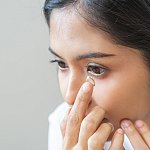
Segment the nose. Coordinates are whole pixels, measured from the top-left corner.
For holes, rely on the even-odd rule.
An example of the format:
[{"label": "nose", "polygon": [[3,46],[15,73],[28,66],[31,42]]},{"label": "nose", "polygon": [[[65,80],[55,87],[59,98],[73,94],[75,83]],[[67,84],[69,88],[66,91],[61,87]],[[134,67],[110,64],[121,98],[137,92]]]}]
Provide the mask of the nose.
[{"label": "nose", "polygon": [[70,105],[73,105],[76,98],[78,92],[81,86],[85,80],[85,77],[83,77],[83,74],[76,73],[78,74],[71,74],[68,80],[68,84],[67,86],[65,98],[66,102]]}]

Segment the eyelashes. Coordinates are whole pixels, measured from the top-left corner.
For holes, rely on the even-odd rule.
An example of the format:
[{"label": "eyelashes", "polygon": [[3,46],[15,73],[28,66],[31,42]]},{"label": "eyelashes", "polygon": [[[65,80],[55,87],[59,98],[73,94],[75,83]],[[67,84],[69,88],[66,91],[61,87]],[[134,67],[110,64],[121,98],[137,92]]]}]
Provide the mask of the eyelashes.
[{"label": "eyelashes", "polygon": [[93,63],[91,64],[89,63],[87,67],[87,69],[88,73],[89,73],[95,76],[101,76],[107,72],[105,71],[109,70],[105,67],[101,65]]},{"label": "eyelashes", "polygon": [[[104,75],[108,70],[108,68],[103,66],[103,65],[98,64],[94,63],[88,63],[88,66],[87,64],[86,69],[88,73],[89,74],[93,76],[99,77],[100,76]],[[65,71],[65,70],[69,69],[68,65],[64,62],[61,60],[53,59],[55,60],[51,60],[50,63],[57,63],[58,66],[61,71]]]},{"label": "eyelashes", "polygon": [[67,64],[64,62],[60,60],[54,59],[56,60],[51,60],[50,63],[57,63],[58,66],[60,70],[65,70],[69,68]]}]

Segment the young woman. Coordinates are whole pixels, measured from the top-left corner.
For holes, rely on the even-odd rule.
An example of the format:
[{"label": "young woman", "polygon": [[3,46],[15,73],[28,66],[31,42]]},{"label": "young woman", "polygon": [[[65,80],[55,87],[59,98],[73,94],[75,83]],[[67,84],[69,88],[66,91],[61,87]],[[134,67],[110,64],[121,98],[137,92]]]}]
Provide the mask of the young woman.
[{"label": "young woman", "polygon": [[150,150],[150,0],[46,0],[44,8],[44,12],[50,31],[50,52],[55,56],[51,63],[58,62],[58,77],[61,91],[63,97],[66,102],[59,106],[49,118],[50,123],[49,138],[49,149],[52,150],[100,150],[105,149],[116,150],[120,150],[124,149],[129,150]]}]

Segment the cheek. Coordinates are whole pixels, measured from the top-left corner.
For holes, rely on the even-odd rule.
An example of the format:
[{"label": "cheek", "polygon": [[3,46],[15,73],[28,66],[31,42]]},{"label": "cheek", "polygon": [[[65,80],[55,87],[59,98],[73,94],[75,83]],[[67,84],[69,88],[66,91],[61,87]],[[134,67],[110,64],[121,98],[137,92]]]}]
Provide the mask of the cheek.
[{"label": "cheek", "polygon": [[68,78],[66,78],[66,74],[63,74],[59,72],[59,69],[58,71],[58,77],[60,89],[61,93],[63,98],[65,99],[65,95],[67,90],[68,79],[67,81]]},{"label": "cheek", "polygon": [[97,105],[101,106],[103,108],[108,112],[109,112],[113,110],[120,105],[122,105],[122,101],[123,102],[121,97],[122,97],[126,98],[123,95],[123,91],[121,89],[120,85],[116,84],[118,83],[112,82],[107,83],[105,82],[100,82],[102,83],[97,83],[94,90],[93,95],[93,99]]},{"label": "cheek", "polygon": [[[137,113],[137,109],[139,112],[139,109],[137,105],[135,105],[140,98],[139,99],[140,92],[140,90],[136,88],[137,86],[134,82],[133,80],[132,83],[129,79],[129,81],[117,80],[99,81],[97,80],[95,88],[93,94],[93,100],[96,104],[100,106],[107,111],[109,117],[113,118],[117,118],[128,117],[134,118]],[[139,95],[137,94],[138,92],[139,94]],[[126,110],[128,109],[129,111]]]}]

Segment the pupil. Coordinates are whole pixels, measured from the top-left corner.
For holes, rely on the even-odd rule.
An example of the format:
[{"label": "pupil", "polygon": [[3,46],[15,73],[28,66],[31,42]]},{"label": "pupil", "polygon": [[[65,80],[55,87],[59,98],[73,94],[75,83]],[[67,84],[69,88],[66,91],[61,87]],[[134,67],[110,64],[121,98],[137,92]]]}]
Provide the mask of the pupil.
[{"label": "pupil", "polygon": [[100,73],[100,69],[98,67],[94,67],[93,69],[93,73],[94,72],[98,74]]},{"label": "pupil", "polygon": [[62,68],[65,68],[65,64],[63,62],[59,62],[59,66]]},{"label": "pupil", "polygon": [[95,66],[90,66],[92,67],[89,67],[88,71],[94,72],[94,73],[98,74],[102,73],[101,72],[100,68]]}]

